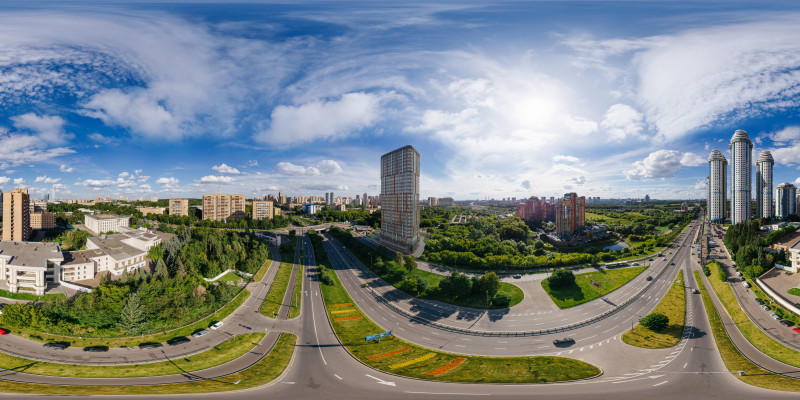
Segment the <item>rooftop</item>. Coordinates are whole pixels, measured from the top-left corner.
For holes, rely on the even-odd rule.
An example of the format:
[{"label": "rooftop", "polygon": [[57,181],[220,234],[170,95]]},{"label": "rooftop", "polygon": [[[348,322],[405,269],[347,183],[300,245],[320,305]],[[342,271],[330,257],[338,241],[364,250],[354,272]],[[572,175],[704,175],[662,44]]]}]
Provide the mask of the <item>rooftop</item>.
[{"label": "rooftop", "polygon": [[83,264],[91,262],[91,258],[105,255],[105,252],[99,249],[92,249],[94,250],[70,251],[64,252],[64,262],[61,266],[67,266],[74,265]]},{"label": "rooftop", "polygon": [[114,235],[104,235],[100,237],[91,237],[86,240],[91,242],[100,249],[116,260],[121,260],[131,258],[140,255],[144,252],[122,241],[130,238],[128,236],[121,234],[116,234]]},{"label": "rooftop", "polygon": [[90,218],[98,220],[118,219],[119,218],[131,218],[128,216],[124,216],[108,214],[100,214],[98,215],[86,215],[87,218]]},{"label": "rooftop", "polygon": [[0,241],[0,257],[10,257],[9,265],[23,266],[46,267],[48,260],[64,260],[58,243],[25,242],[7,241]]}]

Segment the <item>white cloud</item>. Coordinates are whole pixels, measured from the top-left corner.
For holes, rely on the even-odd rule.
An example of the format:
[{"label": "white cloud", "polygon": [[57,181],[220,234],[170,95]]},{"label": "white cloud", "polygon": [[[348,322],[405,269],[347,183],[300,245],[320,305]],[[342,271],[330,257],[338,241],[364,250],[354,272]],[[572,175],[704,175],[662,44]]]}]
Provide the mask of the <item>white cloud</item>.
[{"label": "white cloud", "polygon": [[233,178],[229,176],[220,176],[209,175],[202,177],[199,181],[200,183],[205,184],[215,183],[224,184],[228,184],[233,182]]},{"label": "white cloud", "polygon": [[104,136],[102,134],[98,133],[93,133],[88,135],[88,138],[93,141],[99,143],[108,145],[114,143],[115,143],[115,139],[110,137]]},{"label": "white cloud", "polygon": [[576,185],[582,185],[586,182],[586,178],[583,176],[577,176],[575,177],[569,178],[568,181],[569,182]]},{"label": "white cloud", "polygon": [[572,163],[576,163],[576,164],[580,162],[580,159],[576,157],[572,156],[564,155],[557,155],[552,158],[553,162],[561,162]]},{"label": "white cloud", "polygon": [[25,183],[25,179],[23,178],[14,178],[13,181],[14,185],[21,185]]},{"label": "white cloud", "polygon": [[156,180],[157,185],[158,184],[167,185],[176,185],[180,182],[177,178],[173,177],[163,177]]},{"label": "white cloud", "polygon": [[691,153],[684,153],[673,150],[659,150],[649,154],[644,160],[633,163],[633,168],[623,172],[628,180],[635,180],[662,179],[674,177],[674,173],[682,166],[696,166],[704,164],[704,160],[695,154]]},{"label": "white cloud", "polygon": [[344,94],[337,100],[318,100],[297,106],[282,105],[274,108],[271,114],[270,128],[256,135],[256,139],[262,142],[282,147],[295,145],[320,140],[334,140],[344,138],[376,123],[380,118],[380,108],[381,96],[377,94],[358,92]]},{"label": "white cloud", "polygon": [[342,172],[342,168],[336,161],[332,160],[322,160],[315,166],[322,174],[327,175],[333,175],[338,174]]},{"label": "white cloud", "polygon": [[60,171],[65,173],[69,173],[73,172],[73,168],[71,167],[68,168],[66,165],[62,164],[60,167]]},{"label": "white cloud", "polygon": [[47,184],[55,183],[59,182],[62,178],[52,178],[45,176],[39,176],[35,178],[35,182],[43,182]]},{"label": "white cloud", "polygon": [[11,117],[12,122],[17,129],[30,131],[36,134],[41,139],[52,144],[64,144],[70,136],[65,133],[63,128],[65,121],[61,117],[55,116],[42,116],[32,113],[27,113],[22,115]]},{"label": "white cloud", "polygon": [[117,182],[113,180],[105,179],[103,180],[87,179],[82,182],[76,183],[76,185],[83,186],[94,189],[108,188],[117,184]]},{"label": "white cloud", "polygon": [[240,174],[239,170],[233,167],[227,165],[223,163],[224,164],[212,166],[214,167],[211,168],[219,173],[228,174]]},{"label": "white cloud", "polygon": [[275,170],[279,173],[285,175],[295,176],[306,175],[320,175],[320,171],[315,167],[305,167],[293,164],[290,162],[280,162],[276,164]]},{"label": "white cloud", "polygon": [[257,160],[249,160],[247,166],[252,167],[257,166],[259,165]]},{"label": "white cloud", "polygon": [[117,176],[119,177],[117,178],[124,179],[130,176],[130,173],[126,171],[124,171]]},{"label": "white cloud", "polygon": [[151,186],[147,184],[143,184],[139,186],[139,188],[145,191],[151,191]]},{"label": "white cloud", "polygon": [[767,135],[766,136],[776,144],[785,144],[796,141],[800,138],[800,126],[788,126],[783,129]]},{"label": "white cloud", "polygon": [[4,185],[9,183],[11,180],[11,178],[4,176],[0,176],[0,185]]},{"label": "white cloud", "polygon": [[624,104],[613,104],[606,112],[603,120],[600,125],[608,135],[608,141],[622,141],[631,138],[639,138],[644,126],[644,116],[633,108]]}]

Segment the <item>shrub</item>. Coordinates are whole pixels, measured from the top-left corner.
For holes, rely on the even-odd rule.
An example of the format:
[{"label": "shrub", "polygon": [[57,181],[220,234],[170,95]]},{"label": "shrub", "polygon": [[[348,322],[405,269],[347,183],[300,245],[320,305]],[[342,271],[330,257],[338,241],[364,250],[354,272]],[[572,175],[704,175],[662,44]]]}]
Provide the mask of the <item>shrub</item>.
[{"label": "shrub", "polygon": [[727,274],[725,270],[722,266],[721,264],[717,263],[716,265],[718,272],[718,276],[719,280],[724,281],[728,280],[727,279]]},{"label": "shrub", "polygon": [[503,293],[497,293],[492,299],[492,304],[497,307],[508,307],[511,301],[511,297],[507,294]]},{"label": "shrub", "polygon": [[708,277],[709,275],[710,277],[711,272],[707,265],[703,265],[702,268],[704,275]]},{"label": "shrub", "polygon": [[563,269],[554,271],[549,278],[547,278],[549,286],[552,288],[567,287],[575,285],[575,278],[573,272],[570,270]]},{"label": "shrub", "polygon": [[666,328],[669,324],[669,319],[666,315],[659,313],[652,313],[639,320],[639,323],[643,326],[653,331],[660,331]]}]

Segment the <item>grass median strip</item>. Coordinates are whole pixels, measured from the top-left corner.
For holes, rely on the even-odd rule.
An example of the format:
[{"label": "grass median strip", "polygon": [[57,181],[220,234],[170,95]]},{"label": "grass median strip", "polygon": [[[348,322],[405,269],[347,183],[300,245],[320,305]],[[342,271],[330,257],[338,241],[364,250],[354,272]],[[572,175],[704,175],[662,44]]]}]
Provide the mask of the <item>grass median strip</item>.
[{"label": "grass median strip", "polygon": [[[295,284],[293,290],[293,297],[289,312],[288,318],[291,319],[299,316],[301,308],[302,293],[303,271],[304,270],[303,265],[298,265],[297,272],[295,278]],[[301,260],[303,259],[301,256]]]},{"label": "grass median strip", "polygon": [[729,284],[719,279],[719,269],[713,265],[709,265],[712,274],[707,278],[712,288],[739,329],[749,342],[766,355],[779,361],[792,366],[800,367],[800,353],[781,344],[770,337],[754,324],[741,308]]},{"label": "grass median strip", "polygon": [[4,381],[0,380],[0,392],[50,394],[81,396],[98,395],[159,395],[189,393],[205,393],[238,390],[260,386],[275,380],[287,367],[292,357],[297,339],[295,335],[283,333],[269,354],[251,367],[233,374],[218,378],[194,382],[173,384],[130,386],[83,386],[45,385]]},{"label": "grass median strip", "polygon": [[82,378],[122,378],[167,375],[202,370],[229,362],[245,354],[254,348],[264,337],[265,333],[249,333],[229,340],[209,350],[187,357],[177,358],[167,361],[141,364],[106,366],[77,365],[34,361],[29,359],[20,358],[0,353],[0,364],[4,369],[40,375],[75,377]]},{"label": "grass median strip", "polygon": [[268,317],[273,318],[279,310],[284,298],[293,267],[291,263],[282,262],[267,295],[259,309],[260,313]]},{"label": "grass median strip", "polygon": [[[442,352],[418,346],[390,336],[377,341],[365,342],[365,336],[386,331],[367,318],[355,306],[359,319],[347,321],[339,321],[333,317],[331,307],[326,307],[334,330],[343,344],[353,355],[366,364],[377,369],[405,376],[429,380],[460,382],[505,383],[542,383],[575,380],[593,377],[602,373],[597,367],[581,361],[567,358],[546,356],[534,357],[491,357],[471,356]],[[343,287],[336,274],[332,274],[335,286],[320,285],[326,305],[352,303],[352,299]],[[446,374],[428,375],[431,371],[454,362],[457,358],[463,358],[459,368]],[[331,265],[326,257],[318,257],[318,263],[322,265]],[[385,355],[376,359],[375,355]]]},{"label": "grass median strip", "polygon": [[339,318],[335,318],[334,321],[336,322],[341,321],[345,321],[361,319],[363,317],[360,315],[356,316],[346,317]]},{"label": "grass median strip", "polygon": [[[772,373],[754,364],[740,353],[730,339],[721,322],[716,308],[711,300],[698,271],[694,271],[694,275],[700,289],[708,318],[720,354],[726,367],[740,380],[751,385],[768,389],[777,390],[800,392],[800,380],[790,378]],[[746,375],[740,376],[734,372],[743,371]]]},{"label": "grass median strip", "polygon": [[430,376],[437,376],[442,374],[456,367],[466,360],[464,357],[460,357],[445,365],[425,374],[425,375]]},{"label": "grass median strip", "polygon": [[[563,288],[550,288],[547,278],[542,281],[542,286],[556,305],[560,308],[567,308],[582,304],[598,298],[614,291],[632,280],[648,268],[647,266],[639,266],[637,267],[603,270],[578,274],[575,275],[575,285]],[[599,288],[593,285],[592,281],[596,282],[600,285]]]},{"label": "grass median strip", "polygon": [[668,291],[665,296],[652,312],[655,313],[661,313],[667,316],[670,322],[669,326],[664,330],[660,332],[653,331],[643,326],[637,324],[632,331],[625,332],[622,336],[622,341],[627,344],[641,348],[658,349],[669,348],[679,343],[683,334],[686,311],[686,301],[685,286],[683,278],[683,271],[679,271],[677,277]]}]

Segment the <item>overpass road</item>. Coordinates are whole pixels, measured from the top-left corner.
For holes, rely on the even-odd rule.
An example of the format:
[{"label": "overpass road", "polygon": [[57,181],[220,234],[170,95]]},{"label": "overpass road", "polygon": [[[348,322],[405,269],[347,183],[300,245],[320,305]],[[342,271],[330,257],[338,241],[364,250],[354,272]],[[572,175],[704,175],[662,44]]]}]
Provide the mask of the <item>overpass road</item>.
[{"label": "overpass road", "polygon": [[[606,347],[599,346],[563,355],[583,359],[594,359],[606,372],[596,379],[571,383],[527,385],[461,384],[424,381],[387,374],[367,367],[356,360],[341,346],[328,321],[321,296],[310,242],[304,236],[303,241],[305,271],[302,312],[299,318],[298,341],[294,356],[286,372],[274,382],[256,388],[225,393],[198,394],[160,397],[203,399],[234,398],[242,400],[257,399],[316,399],[320,398],[373,399],[418,399],[492,396],[498,399],[520,399],[538,396],[561,399],[585,399],[589,396],[627,400],[644,398],[653,399],[693,398],[712,399],[795,399],[797,394],[764,390],[744,384],[727,372],[717,351],[701,301],[687,292],[687,323],[690,327],[680,345],[670,349],[654,351],[635,348],[611,340]],[[625,368],[614,368],[613,363],[625,364],[631,361],[618,355],[626,346],[630,355],[656,362],[632,372],[621,372]],[[687,288],[695,286],[688,261],[677,266],[685,271]],[[4,394],[3,399],[45,399],[53,396]],[[97,396],[96,398],[121,399],[141,398],[141,396]],[[339,269],[337,273],[343,279],[348,271]],[[80,380],[73,379],[72,384],[79,384]]]}]

